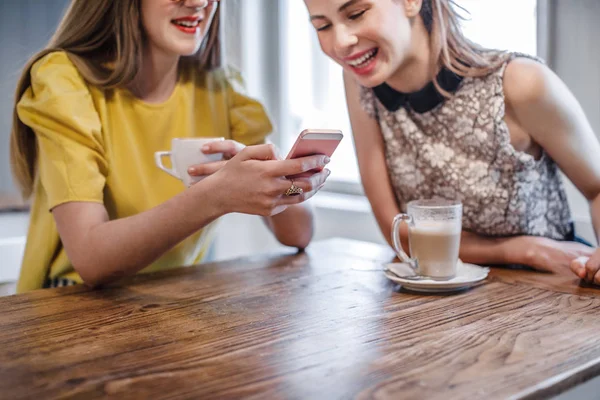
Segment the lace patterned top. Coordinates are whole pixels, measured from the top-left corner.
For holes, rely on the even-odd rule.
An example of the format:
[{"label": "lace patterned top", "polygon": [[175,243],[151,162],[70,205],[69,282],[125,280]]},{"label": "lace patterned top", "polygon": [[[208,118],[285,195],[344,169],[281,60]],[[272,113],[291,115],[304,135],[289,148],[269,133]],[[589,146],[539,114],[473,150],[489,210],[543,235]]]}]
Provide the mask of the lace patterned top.
[{"label": "lace patterned top", "polygon": [[[449,85],[454,97],[440,102],[428,110],[415,101],[417,106],[395,101],[403,106],[393,107],[382,98],[381,87],[373,89],[361,88],[360,101],[365,111],[379,122],[384,140],[388,171],[398,204],[403,211],[410,200],[432,198],[459,199],[463,204],[463,228],[481,235],[492,236],[533,235],[562,240],[572,234],[571,218],[565,191],[555,162],[545,153],[537,160],[527,153],[518,151],[511,145],[509,131],[505,120],[505,102],[503,88],[504,71],[509,61],[521,54],[507,54],[505,63],[495,72],[480,78],[458,77],[454,88]],[[397,97],[414,96],[395,92]]]}]

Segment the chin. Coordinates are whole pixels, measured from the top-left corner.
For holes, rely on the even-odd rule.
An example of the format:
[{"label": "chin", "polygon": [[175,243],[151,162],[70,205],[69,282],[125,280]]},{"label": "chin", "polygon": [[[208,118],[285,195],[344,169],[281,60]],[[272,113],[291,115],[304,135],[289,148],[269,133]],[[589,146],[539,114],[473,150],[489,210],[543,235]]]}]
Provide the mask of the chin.
[{"label": "chin", "polygon": [[196,55],[198,53],[198,49],[194,49],[192,50],[188,50],[179,52],[179,56],[184,57],[188,57]]},{"label": "chin", "polygon": [[201,41],[189,40],[184,41],[180,40],[169,40],[162,48],[166,50],[171,54],[183,57],[186,56],[191,56],[197,53],[201,45]]},{"label": "chin", "polygon": [[355,80],[362,86],[368,88],[373,88],[381,85],[387,81],[384,75],[380,73],[377,73],[370,76],[361,76],[354,74]]},{"label": "chin", "polygon": [[200,44],[192,44],[194,45],[181,46],[181,45],[174,48],[174,52],[180,56],[190,56],[195,55],[198,51],[200,47]]}]

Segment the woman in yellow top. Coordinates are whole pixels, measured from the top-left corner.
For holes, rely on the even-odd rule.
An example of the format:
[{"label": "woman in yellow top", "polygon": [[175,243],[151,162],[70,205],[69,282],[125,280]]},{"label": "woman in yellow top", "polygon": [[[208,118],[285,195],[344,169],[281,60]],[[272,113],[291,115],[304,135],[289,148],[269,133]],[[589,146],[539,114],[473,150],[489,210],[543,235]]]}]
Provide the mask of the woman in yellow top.
[{"label": "woman in yellow top", "polygon": [[[312,236],[312,213],[301,204],[321,188],[329,174],[327,170],[293,182],[305,192],[299,196],[285,196],[292,183],[285,177],[325,166],[329,160],[322,155],[293,160],[279,160],[272,145],[262,144],[272,127],[261,105],[235,91],[219,67],[218,2],[203,0],[72,0],[70,7],[47,49],[34,57],[26,68],[17,90],[17,102],[11,139],[11,158],[15,175],[26,196],[33,195],[31,219],[18,290],[23,291],[82,282],[94,286],[129,275],[201,262],[212,237],[212,222],[226,213],[239,212],[264,216],[267,224],[281,243],[301,248],[306,247]],[[212,144],[207,153],[225,153],[229,161],[211,166],[211,175],[187,189],[178,181],[157,169],[152,158],[155,152],[169,147],[174,137],[224,137],[229,140]]]}]

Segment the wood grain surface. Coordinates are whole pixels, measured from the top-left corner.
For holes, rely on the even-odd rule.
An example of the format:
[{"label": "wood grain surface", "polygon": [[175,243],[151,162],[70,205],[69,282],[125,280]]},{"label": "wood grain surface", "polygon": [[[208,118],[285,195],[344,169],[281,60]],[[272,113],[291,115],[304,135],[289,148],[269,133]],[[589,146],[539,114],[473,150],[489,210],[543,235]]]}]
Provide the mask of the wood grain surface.
[{"label": "wood grain surface", "polygon": [[384,278],[380,265],[394,257],[386,247],[344,240],[332,240],[313,244],[305,254],[284,253],[254,257],[142,276],[96,291],[80,287],[45,290],[0,299],[0,398],[177,398],[372,399],[405,399],[542,398],[559,393],[600,373],[600,290],[581,287],[572,277],[534,273],[527,271],[494,269],[484,285],[455,295],[421,295],[409,293]]}]

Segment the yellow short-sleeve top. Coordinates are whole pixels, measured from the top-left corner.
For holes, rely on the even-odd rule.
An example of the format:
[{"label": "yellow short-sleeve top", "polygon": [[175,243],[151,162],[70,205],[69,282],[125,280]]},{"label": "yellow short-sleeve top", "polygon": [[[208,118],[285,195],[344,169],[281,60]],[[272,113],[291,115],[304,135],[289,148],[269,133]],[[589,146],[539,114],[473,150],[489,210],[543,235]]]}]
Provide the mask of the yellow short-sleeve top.
[{"label": "yellow short-sleeve top", "polygon": [[[154,152],[171,149],[171,139],[178,137],[223,137],[236,140],[247,145],[262,143],[272,128],[264,109],[259,103],[237,92],[222,70],[182,74],[171,97],[162,104],[148,104],[135,97],[126,89],[105,90],[86,83],[65,52],[54,52],[40,59],[31,69],[31,84],[16,106],[20,120],[34,131],[38,148],[37,172],[27,240],[18,287],[19,292],[41,288],[47,279],[64,278],[82,282],[73,268],[62,245],[50,210],[60,204],[74,201],[104,203],[111,220],[127,217],[149,210],[186,189],[181,182],[155,167]],[[141,272],[146,272],[201,263],[212,238],[212,224],[182,242]]]}]

